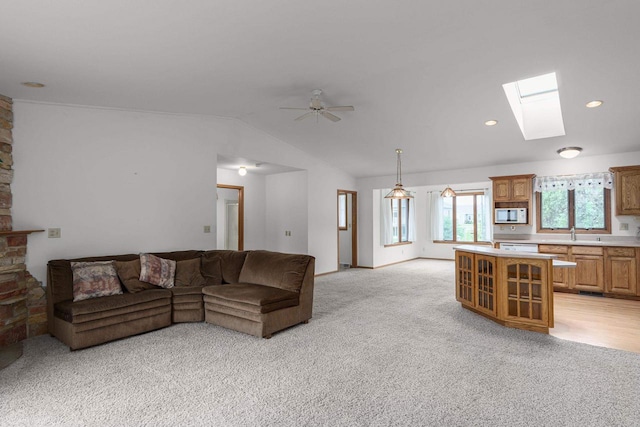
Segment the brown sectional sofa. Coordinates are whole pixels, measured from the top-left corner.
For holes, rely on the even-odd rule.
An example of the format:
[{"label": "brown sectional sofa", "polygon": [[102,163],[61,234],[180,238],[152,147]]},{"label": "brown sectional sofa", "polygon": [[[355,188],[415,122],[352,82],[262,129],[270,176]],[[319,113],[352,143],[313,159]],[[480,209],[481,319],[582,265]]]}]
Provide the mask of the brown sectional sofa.
[{"label": "brown sectional sofa", "polygon": [[203,286],[175,286],[169,289],[155,288],[129,293],[123,285],[123,294],[73,301],[73,284],[72,261],[130,261],[138,259],[138,254],[93,257],[50,261],[48,265],[47,304],[49,332],[74,350],[87,347],[169,326],[173,323],[203,321],[260,337],[270,338],[272,333],[309,320],[312,314],[315,259],[311,256],[286,254],[267,251],[228,251],[224,250],[198,251],[186,251],[155,253],[160,258],[182,261],[199,259],[200,273],[204,280]]}]

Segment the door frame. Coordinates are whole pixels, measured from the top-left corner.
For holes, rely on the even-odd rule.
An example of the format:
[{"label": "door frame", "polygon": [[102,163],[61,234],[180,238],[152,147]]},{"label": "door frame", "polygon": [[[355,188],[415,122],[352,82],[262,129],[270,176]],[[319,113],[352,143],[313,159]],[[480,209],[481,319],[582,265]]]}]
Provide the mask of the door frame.
[{"label": "door frame", "polygon": [[244,186],[240,186],[223,184],[217,184],[217,188],[229,189],[238,190],[238,251],[244,251]]},{"label": "door frame", "polygon": [[346,190],[338,189],[336,197],[336,219],[337,241],[337,270],[339,270],[340,264],[340,239],[339,235],[340,231],[339,226],[339,206],[338,199],[340,194],[352,195],[351,226],[352,247],[351,254],[351,268],[358,268],[358,259],[357,218],[357,191]]}]

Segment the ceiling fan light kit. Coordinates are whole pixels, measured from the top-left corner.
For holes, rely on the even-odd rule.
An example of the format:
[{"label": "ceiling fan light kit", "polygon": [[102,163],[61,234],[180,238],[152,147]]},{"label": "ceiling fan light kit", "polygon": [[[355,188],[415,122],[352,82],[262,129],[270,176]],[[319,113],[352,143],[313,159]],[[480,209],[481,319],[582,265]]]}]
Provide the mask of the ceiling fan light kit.
[{"label": "ceiling fan light kit", "polygon": [[306,111],[311,110],[295,119],[296,122],[310,117],[315,116],[317,121],[319,116],[321,116],[333,122],[341,121],[341,118],[331,113],[337,111],[353,111],[355,110],[353,106],[339,106],[325,107],[323,102],[321,101],[320,96],[322,94],[322,90],[318,89],[312,90],[312,96],[310,104],[308,108],[288,107],[280,107],[280,109],[301,110]]}]

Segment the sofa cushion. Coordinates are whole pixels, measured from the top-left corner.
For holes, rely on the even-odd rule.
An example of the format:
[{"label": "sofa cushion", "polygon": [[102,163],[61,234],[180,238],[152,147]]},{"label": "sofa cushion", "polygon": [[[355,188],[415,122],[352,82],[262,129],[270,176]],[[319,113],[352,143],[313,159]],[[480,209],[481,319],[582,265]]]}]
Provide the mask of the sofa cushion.
[{"label": "sofa cushion", "polygon": [[148,309],[152,307],[159,306],[170,305],[171,301],[171,291],[163,289],[155,289],[137,293],[128,293],[98,298],[89,299],[75,302],[70,300],[60,302],[54,305],[54,315],[59,318],[68,322],[75,324],[107,317],[117,316],[132,312]]},{"label": "sofa cushion", "polygon": [[158,289],[158,287],[149,283],[140,281],[139,279],[141,271],[140,258],[129,261],[114,261],[114,265],[120,280],[129,293],[134,293],[151,289]]},{"label": "sofa cushion", "polygon": [[238,308],[253,312],[266,313],[279,309],[299,305],[299,293],[273,287],[244,283],[231,284],[212,286],[207,286],[202,289],[205,301],[210,303]]},{"label": "sofa cushion", "polygon": [[205,285],[209,286],[212,285],[218,285],[222,284],[221,259],[216,256],[208,255],[206,252],[201,258],[201,273],[205,280]]},{"label": "sofa cushion", "polygon": [[180,287],[203,286],[205,283],[205,279],[201,273],[201,258],[195,258],[188,260],[181,260],[176,262],[175,283],[175,287]]},{"label": "sofa cushion", "polygon": [[295,292],[299,292],[304,278],[305,273],[311,257],[307,255],[302,255],[288,254],[259,250],[261,251],[250,251],[247,256],[239,276],[239,281],[243,283],[252,283],[262,285],[275,287]]},{"label": "sofa cushion", "polygon": [[198,258],[202,255],[203,251],[199,250],[185,250],[181,251],[161,252],[152,252],[151,254],[161,258],[171,260],[178,261],[191,259]]},{"label": "sofa cushion", "polygon": [[99,297],[122,294],[122,290],[120,284],[115,268],[112,261],[100,261],[96,262],[72,262],[71,266],[73,278],[73,301],[79,301]]},{"label": "sofa cushion", "polygon": [[[212,250],[204,253],[202,257],[203,267],[211,265],[215,268],[215,260],[218,259],[220,264],[221,277],[222,283],[238,283],[241,270],[248,252],[244,251],[220,250]],[[207,276],[203,270],[203,274],[207,277]],[[216,284],[207,282],[207,284]]]},{"label": "sofa cushion", "polygon": [[161,258],[151,254],[141,254],[140,257],[141,268],[140,281],[146,282],[165,288],[170,288],[174,286],[176,263],[177,262],[172,260]]}]

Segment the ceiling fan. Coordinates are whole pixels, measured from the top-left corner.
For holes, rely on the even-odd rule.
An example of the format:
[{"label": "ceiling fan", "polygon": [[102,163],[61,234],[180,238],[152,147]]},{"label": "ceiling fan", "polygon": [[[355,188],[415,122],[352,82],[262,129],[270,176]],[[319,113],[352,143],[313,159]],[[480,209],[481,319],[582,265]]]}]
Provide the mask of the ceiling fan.
[{"label": "ceiling fan", "polygon": [[322,90],[318,89],[312,90],[312,96],[310,104],[308,108],[280,107],[280,109],[301,110],[312,110],[294,119],[297,121],[313,116],[317,117],[321,116],[334,122],[340,121],[341,118],[331,113],[337,111],[353,111],[355,110],[353,106],[339,106],[325,107],[323,102],[320,99],[320,95],[322,94]]}]

